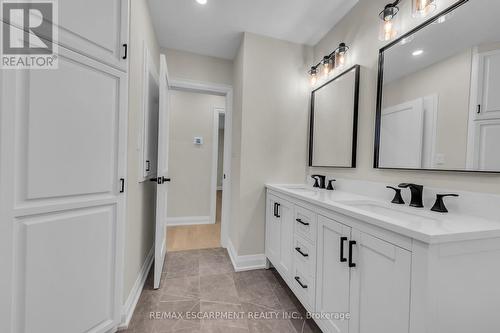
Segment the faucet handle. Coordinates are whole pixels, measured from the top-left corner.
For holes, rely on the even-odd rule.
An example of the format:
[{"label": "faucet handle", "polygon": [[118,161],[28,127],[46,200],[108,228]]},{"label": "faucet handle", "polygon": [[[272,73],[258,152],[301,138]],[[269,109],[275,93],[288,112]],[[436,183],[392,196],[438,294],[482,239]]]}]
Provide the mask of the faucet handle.
[{"label": "faucet handle", "polygon": [[313,187],[316,188],[320,187],[319,186],[318,177],[318,175],[311,175],[311,178],[313,178],[315,182],[314,183]]},{"label": "faucet handle", "polygon": [[433,211],[443,213],[447,213],[448,211],[444,203],[443,197],[459,197],[459,195],[457,194],[437,194],[436,197],[436,201],[434,205],[431,209],[431,211]]},{"label": "faucet handle", "polygon": [[391,189],[395,191],[395,195],[392,201],[391,202],[395,204],[405,204],[405,203],[401,195],[401,190],[402,189],[391,186],[386,186],[386,188]]},{"label": "faucet handle", "polygon": [[326,189],[329,190],[333,190],[335,189],[333,185],[333,182],[336,182],[336,179],[332,179],[328,181],[328,185]]},{"label": "faucet handle", "polygon": [[402,183],[397,186],[400,188],[418,188],[422,189],[423,187],[423,185],[421,185],[410,183]]}]

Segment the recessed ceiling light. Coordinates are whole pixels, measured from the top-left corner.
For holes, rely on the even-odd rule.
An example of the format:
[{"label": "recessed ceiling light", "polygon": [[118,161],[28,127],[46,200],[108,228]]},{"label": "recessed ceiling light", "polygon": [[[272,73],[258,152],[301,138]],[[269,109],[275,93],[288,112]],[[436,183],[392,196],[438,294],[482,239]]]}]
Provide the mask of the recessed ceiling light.
[{"label": "recessed ceiling light", "polygon": [[417,50],[413,52],[412,55],[414,56],[418,56],[423,54],[425,52],[422,50]]},{"label": "recessed ceiling light", "polygon": [[202,5],[203,5],[207,4],[207,0],[196,0],[197,2],[198,3]]}]

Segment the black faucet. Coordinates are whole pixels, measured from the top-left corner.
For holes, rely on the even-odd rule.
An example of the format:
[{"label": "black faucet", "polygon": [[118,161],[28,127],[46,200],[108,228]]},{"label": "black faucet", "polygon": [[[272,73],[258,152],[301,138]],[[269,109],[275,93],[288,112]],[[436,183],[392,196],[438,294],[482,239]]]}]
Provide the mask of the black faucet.
[{"label": "black faucet", "polygon": [[333,184],[333,182],[336,182],[336,179],[332,179],[328,181],[328,186],[326,188],[327,190],[331,190],[331,191],[335,190],[335,188]]},{"label": "black faucet", "polygon": [[421,185],[414,184],[408,183],[402,183],[398,185],[398,187],[403,188],[409,188],[411,192],[411,199],[410,206],[420,208],[424,207],[423,202],[423,188],[425,188]]},{"label": "black faucet", "polygon": [[313,187],[316,187],[321,189],[325,189],[326,187],[325,183],[326,181],[326,176],[320,175],[311,175],[311,178],[315,179],[315,183]]},{"label": "black faucet", "polygon": [[459,197],[459,195],[457,194],[437,194],[436,199],[436,201],[434,205],[431,209],[433,211],[443,213],[447,213],[448,211],[444,203],[443,198],[446,197]]}]

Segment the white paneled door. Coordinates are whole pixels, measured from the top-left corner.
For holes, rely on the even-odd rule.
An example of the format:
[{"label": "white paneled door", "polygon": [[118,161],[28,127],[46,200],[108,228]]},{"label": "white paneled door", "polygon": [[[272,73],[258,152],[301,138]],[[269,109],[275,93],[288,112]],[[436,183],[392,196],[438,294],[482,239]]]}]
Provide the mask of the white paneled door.
[{"label": "white paneled door", "polygon": [[167,73],[167,65],[165,56],[161,54],[160,65],[160,76],[159,80],[160,96],[160,105],[158,125],[158,154],[156,204],[155,248],[154,281],[154,288],[159,289],[167,247],[166,241],[167,231],[166,225],[167,217],[167,198],[169,178],[168,162],[169,134],[169,89]]},{"label": "white paneled door", "polygon": [[51,70],[0,70],[0,333],[98,333],[113,330],[120,322],[122,298],[124,221],[125,217],[125,192],[128,90],[127,85],[126,60],[123,53],[127,38],[128,4],[127,0],[93,1],[59,1],[59,36],[61,45],[58,50],[59,68]]},{"label": "white paneled door", "polygon": [[126,135],[126,104],[127,86],[125,73],[64,48],[59,47],[59,70],[39,70],[1,71],[1,162],[0,166],[1,198],[1,274],[0,295],[1,309],[0,332],[55,333],[104,332],[115,326],[120,317],[121,301],[121,258],[123,237]]}]

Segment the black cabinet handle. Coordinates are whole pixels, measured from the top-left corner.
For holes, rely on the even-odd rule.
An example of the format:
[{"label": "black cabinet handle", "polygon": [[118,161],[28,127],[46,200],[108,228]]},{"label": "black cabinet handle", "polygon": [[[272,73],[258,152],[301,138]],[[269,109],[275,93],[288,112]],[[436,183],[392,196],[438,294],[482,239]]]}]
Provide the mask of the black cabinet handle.
[{"label": "black cabinet handle", "polygon": [[303,289],[307,289],[308,287],[308,286],[304,284],[300,281],[300,277],[297,276],[294,278],[297,282]]},{"label": "black cabinet handle", "polygon": [[346,262],[347,260],[344,256],[344,245],[348,238],[346,237],[341,237],[340,240],[340,262]]},{"label": "black cabinet handle", "polygon": [[477,106],[477,113],[480,114],[481,112],[481,106],[479,103]]},{"label": "black cabinet handle", "polygon": [[149,160],[146,160],[146,171],[150,171],[150,164],[151,164]]},{"label": "black cabinet handle", "polygon": [[120,178],[120,191],[118,192],[123,193],[124,193],[125,187],[125,180],[124,178]]},{"label": "black cabinet handle", "polygon": [[127,59],[128,55],[128,44],[123,44],[124,50],[124,56],[122,58],[123,60]]},{"label": "black cabinet handle", "polygon": [[308,257],[309,255],[303,252],[302,251],[300,247],[297,247],[294,249],[304,257]]},{"label": "black cabinet handle", "polygon": [[356,245],[356,241],[349,241],[349,267],[356,267],[356,263],[354,263],[352,259],[353,259],[353,246]]},{"label": "black cabinet handle", "polygon": [[311,223],[304,222],[299,218],[297,218],[296,221],[301,224],[305,226],[309,226],[310,224]]},{"label": "black cabinet handle", "polygon": [[280,208],[280,204],[278,203],[276,203],[276,217],[278,218],[282,217],[280,215],[280,210],[279,212]]}]

